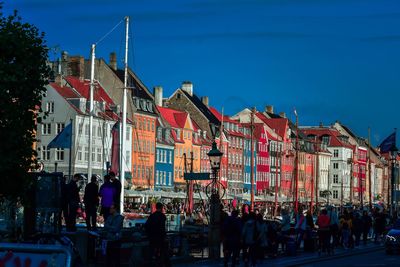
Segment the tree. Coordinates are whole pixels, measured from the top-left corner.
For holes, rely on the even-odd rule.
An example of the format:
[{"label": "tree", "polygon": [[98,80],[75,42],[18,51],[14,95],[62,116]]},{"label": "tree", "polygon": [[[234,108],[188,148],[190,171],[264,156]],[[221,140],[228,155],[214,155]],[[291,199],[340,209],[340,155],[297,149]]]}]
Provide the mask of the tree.
[{"label": "tree", "polygon": [[39,112],[41,112],[41,101],[46,91],[45,87],[50,76],[50,69],[47,64],[47,54],[48,50],[44,38],[44,33],[40,33],[36,27],[28,23],[23,23],[17,12],[7,17],[3,16],[0,2],[0,138],[1,142],[0,149],[1,160],[0,165],[0,195],[12,198],[24,195],[23,190],[29,186],[30,182],[27,176],[28,171],[34,169],[37,165],[35,146],[35,132],[36,126],[40,121]]}]

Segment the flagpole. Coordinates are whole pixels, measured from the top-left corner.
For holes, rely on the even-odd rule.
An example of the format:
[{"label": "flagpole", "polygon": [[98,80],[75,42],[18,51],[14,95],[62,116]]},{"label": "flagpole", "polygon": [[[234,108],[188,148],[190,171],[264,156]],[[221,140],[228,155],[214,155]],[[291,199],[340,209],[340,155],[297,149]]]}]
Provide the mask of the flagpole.
[{"label": "flagpole", "polygon": [[90,181],[92,174],[92,154],[93,146],[92,142],[93,128],[93,113],[94,105],[93,100],[94,102],[94,95],[93,97],[94,91],[94,77],[95,57],[95,44],[92,44],[91,49],[91,66],[90,87],[90,94],[89,123],[89,148],[88,169],[88,178],[87,176],[88,181]]},{"label": "flagpole", "polygon": [[371,134],[370,127],[368,127],[368,146],[369,144],[368,151],[368,167],[369,171],[368,173],[369,191],[369,209],[372,210],[372,188],[371,169],[371,155],[370,157],[371,151],[371,144],[370,139],[371,141],[370,134]]},{"label": "flagpole", "polygon": [[[120,201],[121,213],[125,212],[124,211],[124,199],[125,177],[125,164],[126,155],[125,144],[126,136],[125,138],[126,133],[127,101],[127,91],[128,69],[128,44],[129,34],[128,36],[129,30],[129,16],[125,16],[126,26],[125,47],[125,51],[124,74],[124,83],[123,96],[122,119],[122,123],[121,142],[121,149],[122,151],[120,161],[120,180],[122,188],[121,189]],[[127,163],[130,164],[132,163]]]},{"label": "flagpole", "polygon": [[68,175],[69,179],[71,179],[72,171],[72,152],[73,154],[72,148],[73,136],[72,138],[73,128],[74,130],[73,125],[73,120],[74,119],[70,118],[71,130],[70,140],[69,155],[69,164]]}]

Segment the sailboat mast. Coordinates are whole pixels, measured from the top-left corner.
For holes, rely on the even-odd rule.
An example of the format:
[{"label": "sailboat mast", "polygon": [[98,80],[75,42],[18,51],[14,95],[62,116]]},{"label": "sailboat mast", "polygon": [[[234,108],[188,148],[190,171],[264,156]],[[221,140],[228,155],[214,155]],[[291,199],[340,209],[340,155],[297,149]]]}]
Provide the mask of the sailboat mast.
[{"label": "sailboat mast", "polygon": [[88,161],[88,178],[87,176],[88,181],[90,181],[92,174],[92,154],[93,146],[92,142],[93,130],[93,119],[94,107],[93,103],[94,99],[94,77],[95,57],[95,44],[92,44],[91,49],[91,66],[90,87],[90,98],[89,119],[89,146],[88,150],[89,154]]},{"label": "sailboat mast", "polygon": [[120,201],[121,212],[123,212],[124,206],[124,195],[125,173],[125,167],[126,151],[125,147],[126,133],[127,99],[127,93],[128,71],[128,48],[129,18],[127,15],[125,18],[126,25],[125,48],[124,72],[124,83],[123,96],[122,117],[122,121],[121,142],[121,146],[120,171],[120,180],[122,187]]}]

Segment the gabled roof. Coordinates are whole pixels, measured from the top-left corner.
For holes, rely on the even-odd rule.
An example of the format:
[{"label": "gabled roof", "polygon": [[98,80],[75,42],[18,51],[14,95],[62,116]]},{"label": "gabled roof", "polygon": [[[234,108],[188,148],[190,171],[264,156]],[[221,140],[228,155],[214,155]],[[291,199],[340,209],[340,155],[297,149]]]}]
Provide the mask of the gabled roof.
[{"label": "gabled roof", "polygon": [[185,91],[180,89],[177,89],[181,92],[197,107],[208,120],[211,123],[218,125],[220,124],[219,120],[215,117],[209,109],[195,94],[191,95]]},{"label": "gabled roof", "polygon": [[257,117],[271,128],[275,130],[275,131],[281,138],[286,139],[286,131],[288,124],[288,119],[279,117],[277,118],[267,118],[263,113],[259,112],[257,112],[256,115]]},{"label": "gabled roof", "polygon": [[75,91],[70,87],[64,86],[62,86],[54,82],[53,82],[49,84],[51,85],[50,86],[54,88],[62,97],[67,98],[80,98],[81,96]]},{"label": "gabled roof", "polygon": [[[220,123],[225,122],[223,123],[227,122],[241,126],[241,124],[240,122],[236,120],[232,120],[230,117],[225,115],[223,117],[222,115],[218,110],[213,107],[210,107],[209,109],[212,113],[220,122]],[[231,135],[239,137],[245,137],[245,135],[240,131],[236,131],[224,128],[224,131]]]},{"label": "gabled roof", "polygon": [[[131,69],[128,69],[128,86],[131,90],[132,94],[132,96],[150,100],[154,100],[152,95],[147,88],[143,83]],[[124,70],[119,69],[117,70],[113,70],[121,81],[124,82]]]},{"label": "gabled roof", "polygon": [[189,116],[188,113],[181,111],[176,110],[169,108],[162,107],[156,106],[159,111],[161,116],[174,128],[181,128],[181,129],[185,128],[185,124]]},{"label": "gabled roof", "polygon": [[312,127],[310,128],[302,128],[301,131],[306,135],[314,135],[321,139],[323,135],[324,136],[329,136],[331,137],[330,144],[328,144],[328,146],[333,147],[344,147],[348,148],[353,149],[353,146],[349,143],[344,142],[340,139],[341,133],[337,130],[332,128],[318,127]]},{"label": "gabled roof", "polygon": [[[88,80],[83,80],[83,81],[76,77],[72,76],[68,76],[64,78],[80,95],[80,96],[89,100],[90,98],[90,81]],[[109,105],[114,105],[113,101],[98,82],[95,82],[95,85],[93,97],[95,101],[101,102],[105,102]]]}]

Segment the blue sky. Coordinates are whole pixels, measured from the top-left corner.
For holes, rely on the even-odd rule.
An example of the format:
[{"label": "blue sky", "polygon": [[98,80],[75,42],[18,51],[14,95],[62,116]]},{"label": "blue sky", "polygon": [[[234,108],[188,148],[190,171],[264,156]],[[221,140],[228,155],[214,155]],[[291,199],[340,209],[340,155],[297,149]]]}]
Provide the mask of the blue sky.
[{"label": "blue sky", "polygon": [[[267,105],[273,105],[276,112],[286,112],[289,118],[294,119],[293,108],[296,107],[301,125],[328,125],[338,120],[350,127],[358,135],[366,137],[371,126],[372,142],[377,144],[400,125],[399,113],[400,81],[400,1],[396,0],[197,0],[113,0],[14,0],[4,3],[3,13],[8,14],[14,9],[18,10],[24,21],[32,23],[45,32],[48,46],[54,48],[50,53],[51,58],[58,57],[62,49],[73,55],[79,54],[89,58],[91,44],[97,42],[126,16],[130,16],[131,40],[129,58],[129,64],[150,90],[158,84],[164,87],[164,96],[168,96],[186,80],[193,81],[195,93],[199,96],[209,95],[211,105],[232,115],[245,107],[256,106],[260,111]],[[97,45],[97,56],[107,60],[111,51],[117,52],[119,62],[122,66],[124,50],[124,28],[122,24]]]}]

